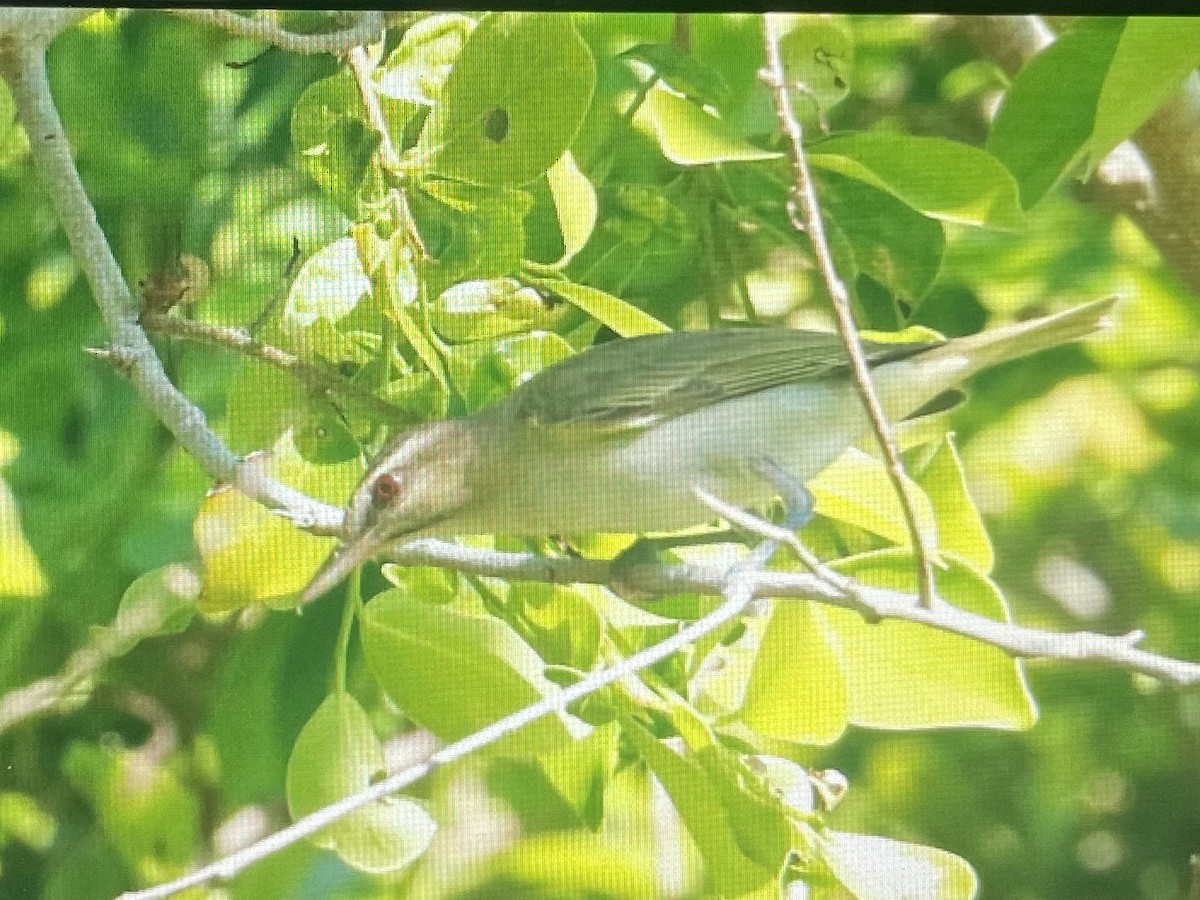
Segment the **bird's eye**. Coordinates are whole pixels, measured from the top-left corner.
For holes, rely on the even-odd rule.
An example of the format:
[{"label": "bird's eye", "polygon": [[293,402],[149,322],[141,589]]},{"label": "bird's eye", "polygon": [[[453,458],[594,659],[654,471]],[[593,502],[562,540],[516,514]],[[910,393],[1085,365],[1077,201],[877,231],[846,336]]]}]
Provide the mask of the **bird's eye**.
[{"label": "bird's eye", "polygon": [[385,473],[380,475],[373,484],[371,490],[372,504],[378,508],[390,507],[399,496],[401,487],[400,481],[393,475]]}]

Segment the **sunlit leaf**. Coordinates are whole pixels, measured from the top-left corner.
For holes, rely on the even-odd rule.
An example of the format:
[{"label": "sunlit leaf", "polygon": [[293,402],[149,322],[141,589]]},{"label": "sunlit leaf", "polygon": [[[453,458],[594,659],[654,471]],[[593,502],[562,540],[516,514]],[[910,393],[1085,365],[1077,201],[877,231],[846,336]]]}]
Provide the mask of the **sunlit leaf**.
[{"label": "sunlit leaf", "polygon": [[1000,162],[982,149],[944,139],[877,131],[839,135],[813,144],[809,158],[813,165],[858,179],[888,192],[908,205],[930,217],[969,225],[1016,228],[1024,222],[1015,180]]},{"label": "sunlit leaf", "polygon": [[[958,856],[939,849],[873,836],[828,830],[823,834],[820,847],[821,857],[839,881],[856,900],[971,900],[977,895],[977,879],[970,865]],[[813,900],[821,900],[829,895],[818,888]]]},{"label": "sunlit leaf", "polygon": [[994,551],[981,516],[968,492],[964,470],[952,437],[948,435],[943,440],[928,463],[915,478],[931,502],[935,519],[940,550],[957,556],[970,564],[981,573],[990,573],[994,563]]},{"label": "sunlit leaf", "polygon": [[[815,501],[817,513],[875,534],[901,546],[910,546],[911,539],[903,509],[885,465],[877,458],[855,448],[850,448],[807,484]],[[912,501],[917,524],[928,546],[937,547],[937,521],[928,497],[916,482],[907,479],[908,493]]]},{"label": "sunlit leaf", "polygon": [[587,111],[595,84],[595,63],[567,16],[535,13],[495,13],[484,16],[472,33],[441,90],[439,101],[421,134],[415,153],[434,171],[478,184],[520,186],[548,170],[569,146]]},{"label": "sunlit leaf", "polygon": [[[333,691],[317,709],[297,738],[287,768],[286,789],[289,813],[295,820],[369,787],[386,769],[384,754],[367,715],[350,694]],[[400,870],[421,856],[432,841],[437,825],[421,805],[411,799],[393,796],[356,810],[319,832],[312,839],[317,845],[336,852],[346,863],[364,872],[382,873]]]},{"label": "sunlit leaf", "polygon": [[[992,645],[909,622],[886,620],[872,625],[851,611],[822,606],[814,609],[814,615],[832,629],[840,668],[845,679],[850,722],[866,727],[900,729],[949,727],[1030,728],[1038,717],[1020,662]],[[938,593],[943,600],[967,611],[1001,621],[1012,621],[1007,606],[997,587],[983,575],[951,557],[946,557],[947,568],[935,569]],[[885,549],[836,562],[837,570],[865,584],[915,594],[917,586],[912,555],[905,551]]]},{"label": "sunlit leaf", "polygon": [[475,19],[457,13],[434,14],[417,22],[405,31],[402,39],[380,68],[379,89],[387,97],[406,100],[425,105],[433,105],[459,54],[476,25]]},{"label": "sunlit leaf", "polygon": [[621,336],[626,337],[671,331],[667,326],[627,301],[596,288],[571,282],[564,279],[532,278],[528,279],[531,283],[567,300]]},{"label": "sunlit leaf", "polygon": [[848,722],[847,690],[840,671],[837,647],[808,603],[795,601],[775,601],[756,651],[752,657],[743,701],[733,717],[760,735],[803,744],[827,744],[837,739],[844,731]]},{"label": "sunlit leaf", "polygon": [[0,556],[0,597],[34,597],[46,592],[46,582],[37,558],[24,535],[16,502],[5,480],[0,479],[0,547],[4,548]]},{"label": "sunlit leaf", "polygon": [[564,245],[564,253],[557,265],[565,265],[584,247],[591,235],[596,223],[598,214],[598,203],[595,190],[588,178],[579,170],[569,150],[547,171],[547,178]]},{"label": "sunlit leaf", "polygon": [[[445,741],[455,741],[477,731],[557,690],[542,674],[544,662],[508,625],[492,617],[470,614],[442,605],[429,604],[399,588],[378,595],[367,607],[362,619],[362,639],[368,666],[394,702],[407,716]],[[585,725],[565,715],[545,717],[503,740],[499,746],[506,753],[546,752],[588,732]]]},{"label": "sunlit leaf", "polygon": [[[204,501],[194,523],[194,537],[201,556],[203,587],[199,603],[201,609],[208,611],[231,610],[259,602],[284,601],[302,589],[336,545],[336,539],[311,535],[227,485],[214,490]],[[284,436],[270,451],[259,454],[243,463],[328,503],[343,505],[362,473],[361,461],[354,460],[333,466],[315,466],[304,461],[297,452],[289,434]]]},{"label": "sunlit leaf", "polygon": [[736,897],[762,887],[777,876],[789,848],[788,828],[779,808],[750,789],[748,774],[735,771],[739,764],[728,760],[714,744],[695,754],[680,755],[639,726],[631,723],[625,733],[637,751],[666,790],[704,860],[706,879],[716,892]]},{"label": "sunlit leaf", "polygon": [[782,157],[782,153],[763,150],[744,140],[728,125],[715,115],[662,85],[657,85],[649,93],[645,102],[635,118],[635,122],[644,122],[653,131],[667,159],[679,165],[690,166],[732,162],[776,159]]}]

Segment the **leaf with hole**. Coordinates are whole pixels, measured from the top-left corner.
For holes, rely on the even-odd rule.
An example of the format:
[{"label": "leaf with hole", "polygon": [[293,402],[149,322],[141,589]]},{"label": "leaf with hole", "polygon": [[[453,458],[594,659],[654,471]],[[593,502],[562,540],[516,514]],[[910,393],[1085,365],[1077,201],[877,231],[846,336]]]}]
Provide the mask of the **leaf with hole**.
[{"label": "leaf with hole", "polygon": [[482,185],[519,186],[546,172],[570,145],[588,110],[595,84],[595,64],[589,50],[565,15],[509,12],[487,14],[472,32],[441,89],[439,101],[419,138],[414,157],[433,172]]}]

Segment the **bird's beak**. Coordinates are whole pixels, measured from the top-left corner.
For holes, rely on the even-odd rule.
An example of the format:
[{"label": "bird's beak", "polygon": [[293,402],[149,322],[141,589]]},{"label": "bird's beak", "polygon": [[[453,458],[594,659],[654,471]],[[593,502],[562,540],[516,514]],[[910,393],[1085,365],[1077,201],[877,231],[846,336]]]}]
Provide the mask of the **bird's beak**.
[{"label": "bird's beak", "polygon": [[352,573],[354,569],[369,561],[394,540],[380,524],[367,529],[352,537],[329,557],[309,583],[300,594],[300,606],[307,605],[335,587]]}]

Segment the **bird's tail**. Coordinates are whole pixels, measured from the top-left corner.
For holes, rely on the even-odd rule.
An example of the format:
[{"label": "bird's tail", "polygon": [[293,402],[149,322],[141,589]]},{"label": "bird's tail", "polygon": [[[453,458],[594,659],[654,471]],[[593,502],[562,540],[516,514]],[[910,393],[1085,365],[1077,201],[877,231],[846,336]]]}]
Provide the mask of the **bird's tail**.
[{"label": "bird's tail", "polygon": [[935,362],[943,357],[965,357],[969,362],[969,370],[959,374],[963,377],[996,364],[1051,348],[1086,336],[1109,324],[1108,316],[1117,301],[1116,296],[1080,305],[1051,315],[986,330],[974,335],[953,339],[922,354],[920,358],[922,363]]}]

